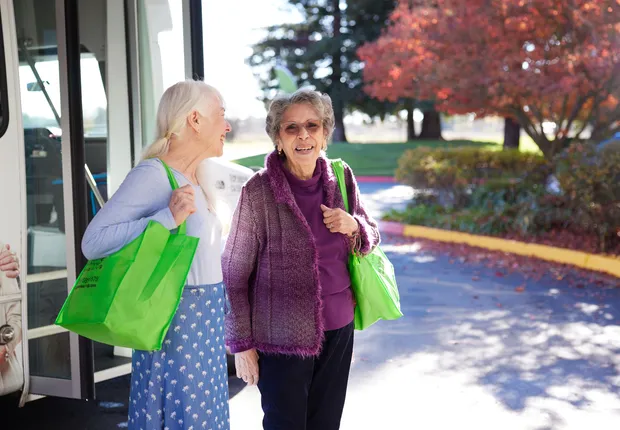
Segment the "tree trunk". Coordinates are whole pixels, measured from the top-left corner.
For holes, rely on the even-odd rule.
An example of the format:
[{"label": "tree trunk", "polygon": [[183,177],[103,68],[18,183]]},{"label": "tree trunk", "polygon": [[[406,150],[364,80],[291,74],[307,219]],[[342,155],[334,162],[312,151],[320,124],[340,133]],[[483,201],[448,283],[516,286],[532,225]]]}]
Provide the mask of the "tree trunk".
[{"label": "tree trunk", "polygon": [[543,155],[548,161],[552,161],[553,157],[555,156],[555,152],[553,143],[549,141],[545,135],[537,133],[533,135],[528,133],[532,139],[541,151]]},{"label": "tree trunk", "polygon": [[345,132],[345,128],[343,119],[344,117],[344,110],[341,102],[335,102],[333,108],[334,106],[335,123],[335,127],[332,140],[335,143],[348,143]]},{"label": "tree trunk", "polygon": [[[345,132],[344,119],[344,105],[341,79],[342,73],[341,45],[339,44],[335,47],[332,59],[332,101],[335,119],[335,128],[333,136],[333,142],[344,143],[348,143]],[[340,8],[340,0],[332,0],[333,16],[334,14],[333,25],[333,39],[339,41],[340,39],[342,14]]]},{"label": "tree trunk", "polygon": [[418,138],[424,139],[428,139],[439,140],[443,139],[441,133],[441,127],[440,114],[434,109],[430,109],[432,110],[425,111],[420,134]]},{"label": "tree trunk", "polygon": [[503,149],[505,150],[514,149],[518,150],[520,143],[520,134],[521,128],[519,123],[510,117],[505,118],[504,132],[504,136]]},{"label": "tree trunk", "polygon": [[414,101],[411,99],[407,99],[405,102],[405,107],[407,111],[407,141],[411,141],[416,139],[414,121]]}]

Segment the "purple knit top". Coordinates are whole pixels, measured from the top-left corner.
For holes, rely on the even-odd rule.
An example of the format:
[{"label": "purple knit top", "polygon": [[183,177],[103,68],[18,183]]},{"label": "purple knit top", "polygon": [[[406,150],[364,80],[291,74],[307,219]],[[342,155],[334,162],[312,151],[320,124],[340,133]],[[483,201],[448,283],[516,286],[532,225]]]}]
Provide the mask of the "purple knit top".
[{"label": "purple knit top", "polygon": [[326,203],[322,181],[322,165],[318,162],[312,178],[305,180],[301,180],[288,171],[283,165],[282,168],[288,181],[296,203],[307,221],[315,239],[318,253],[319,276],[322,287],[321,295],[323,304],[322,314],[324,325],[324,330],[335,330],[343,327],[353,321],[354,315],[354,303],[349,274],[347,266],[349,250],[347,243],[341,233],[331,233],[323,221],[323,215],[320,205]]}]

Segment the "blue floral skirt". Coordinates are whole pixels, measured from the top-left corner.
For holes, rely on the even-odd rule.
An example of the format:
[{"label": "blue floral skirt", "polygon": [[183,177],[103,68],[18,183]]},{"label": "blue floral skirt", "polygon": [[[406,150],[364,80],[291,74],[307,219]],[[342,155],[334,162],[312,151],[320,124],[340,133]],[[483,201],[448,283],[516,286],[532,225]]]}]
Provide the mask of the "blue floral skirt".
[{"label": "blue floral skirt", "polygon": [[223,283],[210,285],[186,286],[178,309],[169,328],[162,349],[158,351],[133,351],[132,372],[128,424],[128,428],[134,430],[229,430],[229,421],[227,365],[224,337],[224,323],[226,299]]}]

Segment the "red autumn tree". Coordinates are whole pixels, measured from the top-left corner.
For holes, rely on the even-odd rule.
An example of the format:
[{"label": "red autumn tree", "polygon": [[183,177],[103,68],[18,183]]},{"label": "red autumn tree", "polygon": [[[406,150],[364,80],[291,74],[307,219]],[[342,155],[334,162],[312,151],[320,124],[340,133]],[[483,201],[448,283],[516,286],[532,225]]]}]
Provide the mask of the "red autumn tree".
[{"label": "red autumn tree", "polygon": [[[403,97],[435,100],[438,110],[449,113],[475,113],[479,115],[497,115],[513,119],[530,135],[547,158],[551,158],[569,144],[572,138],[583,136],[584,131],[590,130],[592,139],[602,139],[620,130],[620,0],[401,0],[391,17],[391,23],[378,40],[361,46],[357,53],[365,63],[364,72],[365,90],[377,99],[394,100]],[[544,123],[556,124],[551,134],[542,127]]]}]

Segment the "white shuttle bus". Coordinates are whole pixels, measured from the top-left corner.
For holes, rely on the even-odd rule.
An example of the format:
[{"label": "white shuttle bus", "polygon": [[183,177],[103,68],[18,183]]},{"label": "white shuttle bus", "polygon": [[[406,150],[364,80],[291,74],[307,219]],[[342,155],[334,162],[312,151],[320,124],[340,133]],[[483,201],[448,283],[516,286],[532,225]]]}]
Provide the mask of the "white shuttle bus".
[{"label": "white shuttle bus", "polygon": [[[55,325],[55,319],[85,261],[80,249],[81,238],[89,221],[116,189],[139,158],[144,144],[152,141],[157,102],[166,87],[179,80],[204,76],[201,0],[0,0],[0,246],[9,245],[19,258],[22,271],[16,280],[0,274],[0,397],[2,404],[16,407],[41,396],[56,396],[81,399],[94,399],[96,383],[130,372],[130,351],[90,341]],[[242,184],[253,174],[251,170],[224,161],[214,161],[209,179],[221,197],[233,209]]]}]

